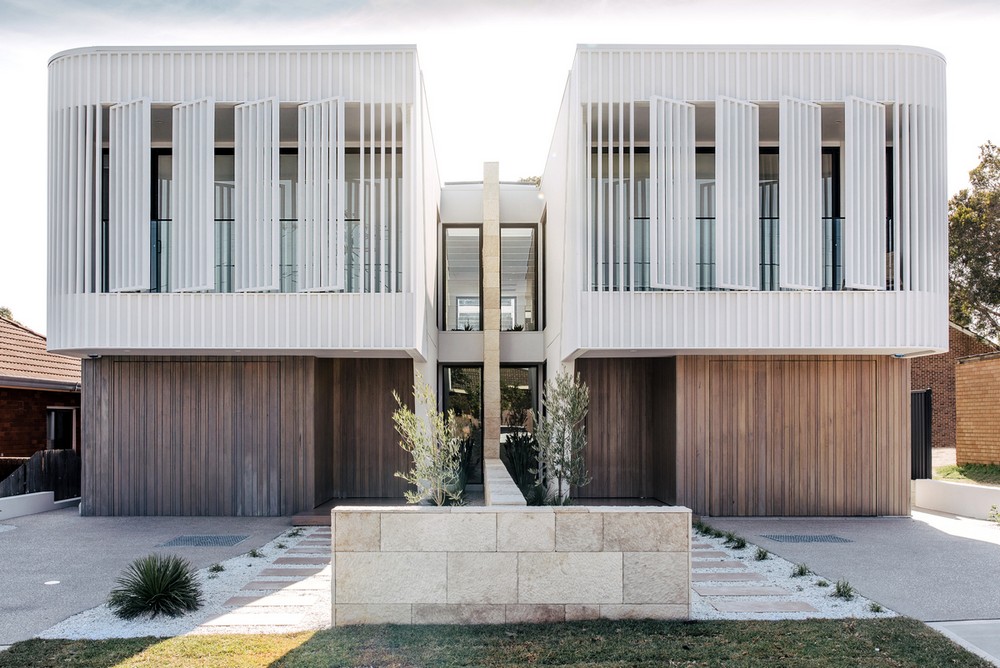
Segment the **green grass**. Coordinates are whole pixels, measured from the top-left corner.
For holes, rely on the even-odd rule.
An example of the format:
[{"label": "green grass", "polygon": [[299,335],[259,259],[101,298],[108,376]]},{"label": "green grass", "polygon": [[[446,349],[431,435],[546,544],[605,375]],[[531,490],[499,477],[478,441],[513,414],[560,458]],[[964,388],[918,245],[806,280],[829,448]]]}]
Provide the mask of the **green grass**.
[{"label": "green grass", "polygon": [[534,665],[618,668],[637,666],[777,666],[882,667],[953,666],[989,668],[989,664],[962,649],[919,622],[906,618],[867,620],[818,620],[767,622],[689,622],[610,621],[539,625],[464,626],[381,626],[340,628],[312,633],[246,636],[188,636],[162,640],[150,638],[127,640],[89,641],[31,640],[15,644],[9,651],[0,654],[0,667],[108,666],[173,668],[183,666],[273,666],[277,667],[388,666],[489,666],[493,668]]},{"label": "green grass", "polygon": [[1000,465],[967,464],[963,465],[946,465],[934,469],[935,479],[958,482],[963,482],[983,485],[1000,486]]}]

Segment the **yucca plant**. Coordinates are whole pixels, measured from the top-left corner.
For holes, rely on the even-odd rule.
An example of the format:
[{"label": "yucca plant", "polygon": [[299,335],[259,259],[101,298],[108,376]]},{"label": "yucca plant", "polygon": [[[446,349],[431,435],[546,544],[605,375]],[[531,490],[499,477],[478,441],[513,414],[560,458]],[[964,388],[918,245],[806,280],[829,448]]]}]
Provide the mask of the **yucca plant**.
[{"label": "yucca plant", "polygon": [[108,605],[117,616],[124,619],[131,619],[144,615],[154,618],[160,614],[175,617],[198,609],[202,604],[201,589],[189,562],[179,556],[152,554],[136,559],[126,568],[116,581],[117,587],[112,590],[108,598]]}]

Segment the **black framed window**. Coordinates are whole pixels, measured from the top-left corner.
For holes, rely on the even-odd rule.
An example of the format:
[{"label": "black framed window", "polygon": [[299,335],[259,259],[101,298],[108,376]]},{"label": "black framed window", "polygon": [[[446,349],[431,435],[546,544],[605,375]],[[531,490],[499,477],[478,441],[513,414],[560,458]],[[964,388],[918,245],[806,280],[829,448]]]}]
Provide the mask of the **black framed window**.
[{"label": "black framed window", "polygon": [[481,365],[458,366],[446,365],[441,368],[441,397],[443,411],[454,411],[459,436],[462,442],[462,465],[467,477],[467,483],[480,484],[483,480],[483,435],[482,431],[483,417],[483,369]]},{"label": "black framed window", "polygon": [[444,329],[462,331],[478,331],[482,329],[482,311],[481,230],[480,226],[443,226],[443,280]]}]

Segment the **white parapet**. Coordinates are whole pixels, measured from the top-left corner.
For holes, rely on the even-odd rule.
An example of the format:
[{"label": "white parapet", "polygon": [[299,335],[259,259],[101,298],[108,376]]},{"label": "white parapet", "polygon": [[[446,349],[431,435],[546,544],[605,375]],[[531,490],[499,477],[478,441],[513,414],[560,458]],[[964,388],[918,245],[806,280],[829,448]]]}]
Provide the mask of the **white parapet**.
[{"label": "white parapet", "polygon": [[992,507],[1000,508],[1000,488],[995,487],[936,480],[914,480],[915,489],[914,504],[918,508],[947,513],[972,518],[986,520]]},{"label": "white parapet", "polygon": [[503,506],[527,506],[526,501],[522,493],[511,477],[502,460],[489,458],[484,461],[484,491],[486,506],[496,505]]}]

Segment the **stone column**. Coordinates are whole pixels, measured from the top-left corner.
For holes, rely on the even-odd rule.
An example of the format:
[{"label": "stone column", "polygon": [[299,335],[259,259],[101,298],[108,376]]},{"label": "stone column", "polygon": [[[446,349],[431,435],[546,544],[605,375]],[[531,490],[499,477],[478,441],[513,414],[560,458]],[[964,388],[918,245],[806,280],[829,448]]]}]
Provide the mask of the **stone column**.
[{"label": "stone column", "polygon": [[483,453],[485,459],[499,458],[501,409],[500,402],[500,216],[499,193],[499,164],[495,162],[484,163],[483,195],[482,258],[483,303],[482,307],[484,347],[483,360]]}]

